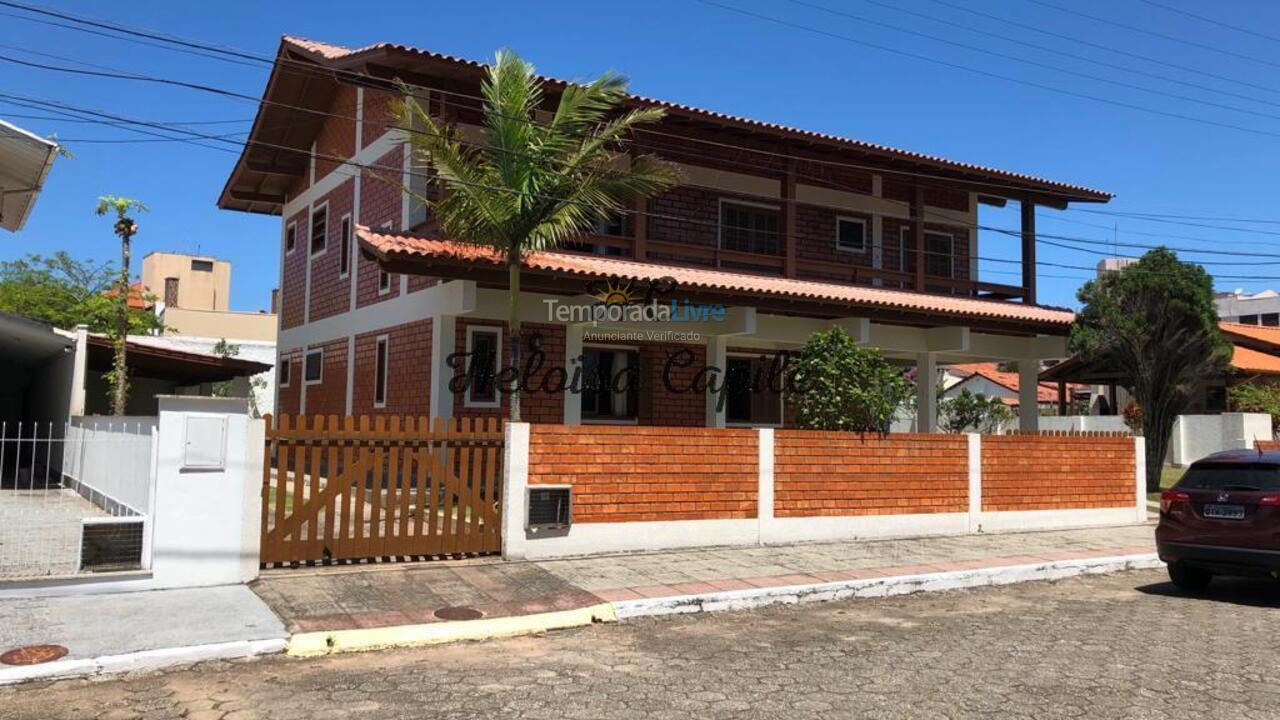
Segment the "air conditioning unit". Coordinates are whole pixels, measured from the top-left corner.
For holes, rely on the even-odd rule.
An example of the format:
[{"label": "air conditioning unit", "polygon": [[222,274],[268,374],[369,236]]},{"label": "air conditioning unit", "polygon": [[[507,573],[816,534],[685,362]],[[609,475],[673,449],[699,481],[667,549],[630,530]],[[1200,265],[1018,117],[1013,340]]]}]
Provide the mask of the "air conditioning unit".
[{"label": "air conditioning unit", "polygon": [[532,486],[527,489],[527,510],[526,529],[532,531],[569,528],[571,521],[571,486]]}]

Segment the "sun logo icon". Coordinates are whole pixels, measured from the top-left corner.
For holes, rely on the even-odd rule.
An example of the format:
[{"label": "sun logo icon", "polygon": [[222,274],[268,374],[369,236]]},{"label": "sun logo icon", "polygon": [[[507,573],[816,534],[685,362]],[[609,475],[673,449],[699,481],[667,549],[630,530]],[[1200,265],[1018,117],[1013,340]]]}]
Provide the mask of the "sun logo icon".
[{"label": "sun logo icon", "polygon": [[625,305],[638,302],[640,296],[633,292],[631,281],[615,277],[611,277],[593,288],[592,296],[596,298],[602,305]]}]

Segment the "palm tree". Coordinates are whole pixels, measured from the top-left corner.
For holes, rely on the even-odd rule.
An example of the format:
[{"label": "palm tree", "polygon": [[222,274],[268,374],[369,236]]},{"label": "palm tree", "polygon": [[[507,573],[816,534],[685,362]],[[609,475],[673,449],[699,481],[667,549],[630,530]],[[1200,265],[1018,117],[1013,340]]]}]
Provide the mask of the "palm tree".
[{"label": "palm tree", "polygon": [[112,389],[112,411],[114,415],[125,415],[128,391],[128,377],[126,351],[126,342],[129,326],[129,288],[131,240],[139,229],[130,214],[136,212],[144,212],[148,209],[142,202],[133,199],[108,195],[99,197],[95,212],[99,216],[114,214],[116,218],[113,229],[121,242],[121,267],[115,299],[117,305],[116,330],[113,340],[114,357],[112,370],[108,374]]},{"label": "palm tree", "polygon": [[[430,208],[443,233],[454,240],[490,247],[504,255],[509,277],[510,368],[519,368],[521,335],[520,304],[520,265],[527,254],[556,248],[573,237],[625,211],[632,202],[668,189],[679,180],[674,166],[647,155],[631,156],[629,162],[619,161],[633,128],[660,120],[666,114],[659,108],[622,109],[626,96],[626,78],[609,72],[589,84],[569,84],[562,90],[554,114],[544,120],[537,115],[544,104],[543,83],[531,65],[509,50],[499,51],[483,83],[484,140],[477,142],[461,142],[457,129],[437,121],[417,102],[408,86],[400,86],[407,100],[397,109],[405,126],[415,127],[409,140],[418,166],[430,164],[440,196],[434,201],[405,189]],[[511,421],[520,421],[518,379],[509,383]]]}]

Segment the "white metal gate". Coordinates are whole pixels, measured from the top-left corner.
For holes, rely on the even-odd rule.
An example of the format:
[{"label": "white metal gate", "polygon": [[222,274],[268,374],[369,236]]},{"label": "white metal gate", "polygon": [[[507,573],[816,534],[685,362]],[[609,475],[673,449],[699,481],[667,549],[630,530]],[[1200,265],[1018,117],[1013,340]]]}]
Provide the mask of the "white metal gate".
[{"label": "white metal gate", "polygon": [[87,573],[145,569],[149,563],[149,520],[154,492],[155,417],[78,417],[60,425],[47,422],[0,422],[0,581],[70,576]]}]

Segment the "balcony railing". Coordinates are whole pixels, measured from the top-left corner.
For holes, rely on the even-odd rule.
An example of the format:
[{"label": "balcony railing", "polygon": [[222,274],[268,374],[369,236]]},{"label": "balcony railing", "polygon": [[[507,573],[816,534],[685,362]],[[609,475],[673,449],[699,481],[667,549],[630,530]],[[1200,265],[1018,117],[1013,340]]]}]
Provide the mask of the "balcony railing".
[{"label": "balcony railing", "polygon": [[[786,277],[786,258],[779,254],[754,253],[726,249],[714,246],[644,239],[628,236],[589,234],[565,247],[565,251],[645,260],[649,262],[752,273],[774,277]],[[794,279],[880,287],[938,294],[967,296],[994,300],[1012,300],[1026,297],[1025,287],[926,274],[922,288],[915,288],[917,280],[915,273],[843,263],[805,259],[796,259]],[[644,252],[636,252],[641,245]]]}]

